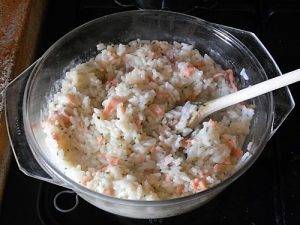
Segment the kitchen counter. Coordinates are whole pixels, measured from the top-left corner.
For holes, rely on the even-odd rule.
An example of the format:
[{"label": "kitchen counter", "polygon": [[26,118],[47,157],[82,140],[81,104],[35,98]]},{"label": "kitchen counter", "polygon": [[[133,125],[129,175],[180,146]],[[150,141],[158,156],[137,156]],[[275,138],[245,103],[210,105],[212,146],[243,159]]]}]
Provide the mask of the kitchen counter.
[{"label": "kitchen counter", "polygon": [[23,71],[34,60],[36,45],[38,38],[39,30],[44,10],[46,6],[46,0],[0,0],[0,80],[0,202],[1,202],[7,169],[10,156],[10,149],[6,129],[3,107],[3,91],[8,82]]}]

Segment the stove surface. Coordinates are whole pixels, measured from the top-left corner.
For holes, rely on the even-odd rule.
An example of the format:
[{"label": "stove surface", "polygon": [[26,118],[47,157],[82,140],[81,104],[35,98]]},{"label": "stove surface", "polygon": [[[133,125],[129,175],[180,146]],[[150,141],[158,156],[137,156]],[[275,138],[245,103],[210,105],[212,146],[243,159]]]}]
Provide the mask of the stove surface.
[{"label": "stove surface", "polygon": [[[258,160],[247,172],[213,200],[200,208],[188,213],[178,216],[164,219],[148,220],[140,220],[125,218],[108,213],[96,208],[70,192],[66,192],[66,189],[27,177],[19,171],[14,160],[12,160],[0,213],[0,225],[22,225],[90,224],[132,225],[155,224],[174,225],[188,223],[194,225],[272,225],[293,225],[300,224],[300,173],[300,144],[297,140],[300,130],[299,124],[300,118],[296,116],[300,111],[298,104],[300,100],[299,83],[290,87],[297,105],[287,120],[273,137]],[[185,1],[184,7],[178,1],[164,0],[164,9],[182,12],[213,22],[252,31],[257,34],[273,56],[283,72],[296,69],[299,64],[300,40],[294,31],[295,27],[300,20],[300,3],[295,0],[258,1],[216,0]],[[58,1],[49,1],[48,9],[45,18],[39,44],[39,56],[53,43],[66,33],[84,22],[109,14],[122,11],[137,9],[130,0],[118,0],[119,4],[109,0],[85,0],[68,2]],[[119,6],[121,1],[124,6]],[[70,210],[76,204],[75,209]]]}]

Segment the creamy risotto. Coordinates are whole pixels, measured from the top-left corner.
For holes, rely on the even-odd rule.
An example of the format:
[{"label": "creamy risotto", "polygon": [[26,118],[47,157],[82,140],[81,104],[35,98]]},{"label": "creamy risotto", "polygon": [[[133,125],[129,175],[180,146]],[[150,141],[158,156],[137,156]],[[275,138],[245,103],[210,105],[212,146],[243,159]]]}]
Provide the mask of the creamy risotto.
[{"label": "creamy risotto", "polygon": [[254,112],[252,108],[243,104],[238,104],[216,113],[193,129],[188,127],[188,121],[197,108],[197,104],[237,91],[234,74],[231,69],[224,70],[207,55],[202,56],[192,45],[174,42],[136,40],[127,44],[105,45],[101,43],[97,46],[99,53],[96,57],[71,69],[60,82],[61,87],[48,102],[46,118],[43,124],[50,150],[55,156],[65,174],[80,184],[99,193],[125,199],[152,200],[168,199],[193,194],[209,188],[224,180],[234,172],[237,164],[243,154],[241,148],[248,131]]}]

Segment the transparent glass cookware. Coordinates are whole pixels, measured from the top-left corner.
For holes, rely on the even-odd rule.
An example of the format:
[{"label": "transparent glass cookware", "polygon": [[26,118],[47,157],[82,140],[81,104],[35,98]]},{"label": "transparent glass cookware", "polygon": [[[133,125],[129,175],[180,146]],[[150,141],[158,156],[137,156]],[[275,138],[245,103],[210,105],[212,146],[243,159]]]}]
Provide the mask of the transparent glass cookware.
[{"label": "transparent glass cookware", "polygon": [[[76,183],[62,173],[48,155],[48,147],[45,142],[45,135],[41,127],[42,116],[41,111],[45,108],[47,95],[53,91],[54,84],[63,77],[66,71],[76,64],[96,55],[96,46],[99,42],[110,43],[125,43],[135,39],[176,41],[193,44],[202,54],[206,53],[219,63],[226,68],[232,68],[236,74],[241,88],[260,82],[272,77],[281,75],[279,68],[263,45],[253,33],[207,22],[198,18],[173,12],[149,10],[123,12],[99,18],[80,26],[64,36],[48,49],[44,55],[13,81],[9,85],[6,90],[6,119],[12,148],[19,167],[26,175],[66,187],[73,190],[84,199],[99,208],[119,215],[136,218],[160,218],[180,214],[200,206],[214,197],[241,175],[253,164],[260,154],[267,142],[290,112],[294,106],[294,102],[288,88],[283,88],[277,91],[252,99],[257,109],[251,127],[251,131],[243,148],[244,152],[249,151],[249,156],[243,162],[235,174],[221,183],[205,191],[189,196],[175,199],[160,201],[137,201],[120,199],[103,195],[92,191]],[[253,142],[251,149],[247,150],[246,146],[250,141]],[[249,78],[239,75],[243,69]]]}]

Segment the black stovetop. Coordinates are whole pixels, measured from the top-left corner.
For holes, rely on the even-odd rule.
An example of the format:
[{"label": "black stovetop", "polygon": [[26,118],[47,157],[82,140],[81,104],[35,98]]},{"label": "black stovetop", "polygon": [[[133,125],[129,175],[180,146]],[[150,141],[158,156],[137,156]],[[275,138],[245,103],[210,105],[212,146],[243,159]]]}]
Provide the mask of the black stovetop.
[{"label": "black stovetop", "polygon": [[[151,220],[137,220],[116,216],[100,210],[80,199],[76,208],[68,212],[62,212],[58,209],[66,209],[71,208],[76,200],[75,194],[66,193],[59,196],[54,207],[54,198],[65,189],[27,177],[19,171],[14,160],[12,158],[0,214],[0,225],[51,225],[62,224],[66,225],[91,224],[167,224],[218,225],[295,225],[300,224],[300,145],[297,141],[300,130],[299,124],[300,118],[296,116],[300,111],[300,92],[296,91],[300,84],[291,86],[291,90],[297,106],[287,120],[273,137],[256,163],[242,176],[212,201],[198,209],[183,215],[165,219]],[[257,34],[274,57],[283,72],[296,69],[299,64],[300,38],[295,31],[300,21],[300,4],[297,0],[255,1],[229,0],[231,1],[219,0],[180,1],[164,0],[165,9],[183,12],[196,16],[209,21],[252,31]],[[121,11],[138,9],[134,6],[123,7],[110,0],[86,0],[58,1],[49,1],[40,39],[38,55],[40,55],[55,41],[67,32],[85,22],[101,16]],[[124,4],[131,4],[129,0],[118,0]],[[196,2],[196,6],[192,7]]]}]

